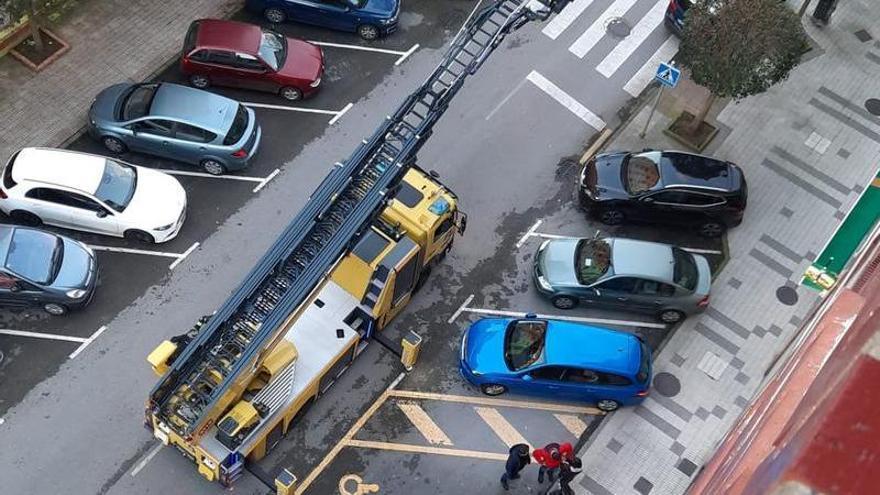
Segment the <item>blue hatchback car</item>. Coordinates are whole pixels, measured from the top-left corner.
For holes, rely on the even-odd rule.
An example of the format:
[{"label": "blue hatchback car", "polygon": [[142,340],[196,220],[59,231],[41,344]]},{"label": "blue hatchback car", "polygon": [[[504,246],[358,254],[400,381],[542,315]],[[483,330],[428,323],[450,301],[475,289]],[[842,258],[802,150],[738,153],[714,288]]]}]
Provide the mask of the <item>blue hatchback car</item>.
[{"label": "blue hatchback car", "polygon": [[373,40],[391,33],[397,29],[400,6],[400,0],[247,0],[246,8],[262,15],[271,23],[281,23],[287,21],[294,21],[342,31],[354,32],[366,40]]},{"label": "blue hatchback car", "polygon": [[488,318],[477,321],[466,331],[461,344],[460,371],[464,378],[481,389],[483,393],[494,396],[509,392],[540,396],[548,398],[594,402],[600,410],[611,411],[623,405],[634,405],[642,402],[648,394],[652,371],[651,351],[637,336],[627,333],[562,321],[539,319],[530,314],[521,319],[503,318]]}]

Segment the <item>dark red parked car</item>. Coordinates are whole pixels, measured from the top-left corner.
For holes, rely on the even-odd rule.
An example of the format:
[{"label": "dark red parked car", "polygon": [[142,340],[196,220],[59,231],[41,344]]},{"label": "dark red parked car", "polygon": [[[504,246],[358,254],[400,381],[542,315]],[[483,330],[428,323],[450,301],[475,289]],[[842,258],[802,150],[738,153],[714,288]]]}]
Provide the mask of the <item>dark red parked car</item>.
[{"label": "dark red parked car", "polygon": [[287,37],[251,24],[222,20],[203,19],[192,22],[186,36],[181,63],[181,71],[187,75],[192,86],[202,89],[211,85],[230,86],[276,93],[288,100],[295,101],[315,94],[319,88],[324,67],[322,51],[319,47],[305,41]]}]

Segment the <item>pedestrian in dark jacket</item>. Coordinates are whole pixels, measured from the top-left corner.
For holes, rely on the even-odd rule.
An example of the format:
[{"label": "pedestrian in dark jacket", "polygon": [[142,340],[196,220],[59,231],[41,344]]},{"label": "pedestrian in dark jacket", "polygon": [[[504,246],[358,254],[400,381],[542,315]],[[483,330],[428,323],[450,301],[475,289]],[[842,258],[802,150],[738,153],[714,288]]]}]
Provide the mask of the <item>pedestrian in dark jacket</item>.
[{"label": "pedestrian in dark jacket", "polygon": [[562,458],[559,443],[550,443],[541,449],[537,449],[533,452],[533,456],[539,465],[538,482],[543,483],[545,472],[550,482],[554,481],[555,475],[560,465]]},{"label": "pedestrian in dark jacket", "polygon": [[529,452],[530,448],[525,444],[514,444],[509,450],[509,456],[506,462],[505,471],[500,480],[502,485],[505,490],[509,490],[509,480],[519,479],[519,473],[526,465],[530,464],[531,460]]},{"label": "pedestrian in dark jacket", "polygon": [[582,471],[582,460],[572,454],[570,458],[564,458],[561,463],[559,480],[560,486],[559,490],[552,492],[552,495],[560,494],[561,495],[575,495],[574,491],[570,486],[571,481]]}]

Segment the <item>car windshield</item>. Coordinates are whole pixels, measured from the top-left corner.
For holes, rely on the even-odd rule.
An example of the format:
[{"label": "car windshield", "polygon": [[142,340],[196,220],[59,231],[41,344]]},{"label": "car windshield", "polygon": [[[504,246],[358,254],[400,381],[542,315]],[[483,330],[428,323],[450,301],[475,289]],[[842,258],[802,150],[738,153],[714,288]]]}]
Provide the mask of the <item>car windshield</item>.
[{"label": "car windshield", "polygon": [[61,238],[44,232],[26,229],[16,229],[10,242],[4,264],[6,268],[24,278],[40,284],[45,284],[52,281],[60,268],[63,255],[63,242]]},{"label": "car windshield", "polygon": [[242,137],[248,126],[248,113],[246,109],[243,105],[239,105],[236,115],[226,136],[223,142],[223,144],[228,146],[237,143]]},{"label": "car windshield", "polygon": [[623,178],[623,182],[628,192],[634,195],[640,194],[650,190],[658,184],[660,177],[658,164],[661,154],[660,152],[647,152],[635,155],[630,155],[626,160],[622,169]]},{"label": "car windshield", "polygon": [[261,58],[275,71],[284,66],[284,62],[286,58],[287,46],[285,38],[279,34],[269,31],[263,31],[260,45],[258,51]]},{"label": "car windshield", "polygon": [[124,211],[134,195],[137,181],[137,173],[134,167],[107,159],[105,163],[104,171],[99,185],[94,194],[97,198],[105,203],[118,212]]},{"label": "car windshield", "polygon": [[149,114],[151,104],[159,86],[158,84],[147,84],[134,87],[125,98],[122,107],[122,120],[126,121],[143,117]]},{"label": "car windshield", "polygon": [[607,241],[600,239],[582,239],[577,245],[575,257],[575,270],[578,281],[581,285],[590,285],[607,273],[611,263],[611,246]]},{"label": "car windshield", "polygon": [[508,329],[505,340],[504,355],[506,363],[511,370],[516,371],[527,367],[537,362],[543,353],[547,323],[543,321],[521,321],[514,321]]},{"label": "car windshield", "polygon": [[673,277],[675,283],[689,290],[695,290],[698,278],[698,270],[693,256],[689,253],[677,247],[673,247],[674,269]]}]

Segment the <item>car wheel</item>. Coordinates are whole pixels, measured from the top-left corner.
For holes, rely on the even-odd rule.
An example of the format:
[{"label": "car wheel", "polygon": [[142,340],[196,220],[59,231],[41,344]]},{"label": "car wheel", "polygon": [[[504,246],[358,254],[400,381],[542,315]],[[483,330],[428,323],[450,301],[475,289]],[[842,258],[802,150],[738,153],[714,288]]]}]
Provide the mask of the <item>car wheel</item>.
[{"label": "car wheel", "polygon": [[620,404],[616,401],[609,399],[598,400],[596,404],[597,408],[601,410],[606,412],[610,412],[615,410],[619,408]]},{"label": "car wheel", "polygon": [[604,224],[609,225],[617,225],[621,224],[625,220],[625,216],[622,211],[615,209],[605,209],[600,212],[599,216],[599,220]]},{"label": "car wheel", "polygon": [[481,390],[485,395],[492,396],[497,396],[503,394],[508,391],[505,386],[497,384],[484,384],[480,386]]},{"label": "car wheel", "polygon": [[374,40],[378,38],[380,34],[379,29],[375,26],[367,24],[358,26],[357,31],[358,34],[362,39],[370,41]]},{"label": "car wheel", "polygon": [[68,312],[68,308],[64,305],[56,303],[47,303],[43,305],[44,311],[49,314],[53,316],[62,316]]},{"label": "car wheel", "polygon": [[206,159],[201,162],[201,165],[204,171],[209,174],[218,176],[226,173],[226,167],[220,162],[216,160],[212,159]]},{"label": "car wheel", "polygon": [[557,296],[552,299],[553,306],[559,309],[571,309],[577,306],[578,302],[575,298],[568,296]]},{"label": "car wheel", "polygon": [[196,75],[192,75],[189,79],[191,85],[196,88],[201,89],[205,89],[210,85],[210,81],[208,77],[204,75],[197,74]]},{"label": "car wheel", "polygon": [[659,313],[658,318],[661,322],[669,324],[673,324],[679,322],[685,318],[685,314],[680,311],[676,310],[668,309],[670,310],[665,310]]},{"label": "car wheel", "polygon": [[698,232],[702,237],[713,238],[719,237],[724,231],[724,225],[718,222],[711,221],[701,224],[698,228]]},{"label": "car wheel", "polygon": [[115,137],[109,136],[104,136],[101,141],[105,148],[112,153],[117,154],[121,154],[127,152],[127,146],[119,139]]},{"label": "car wheel", "polygon": [[146,232],[138,230],[129,230],[124,233],[124,238],[130,240],[145,244],[154,244],[155,240],[152,235]]},{"label": "car wheel", "polygon": [[287,17],[286,13],[282,10],[277,8],[269,8],[264,11],[264,15],[265,19],[271,23],[277,24],[282,23],[286,21]]},{"label": "car wheel", "polygon": [[35,214],[27,211],[21,210],[13,210],[9,215],[11,219],[15,222],[25,226],[36,227],[40,226],[43,222],[41,218]]},{"label": "car wheel", "polygon": [[302,99],[303,95],[302,91],[297,88],[289,86],[281,88],[280,93],[281,97],[288,101],[297,101]]}]

